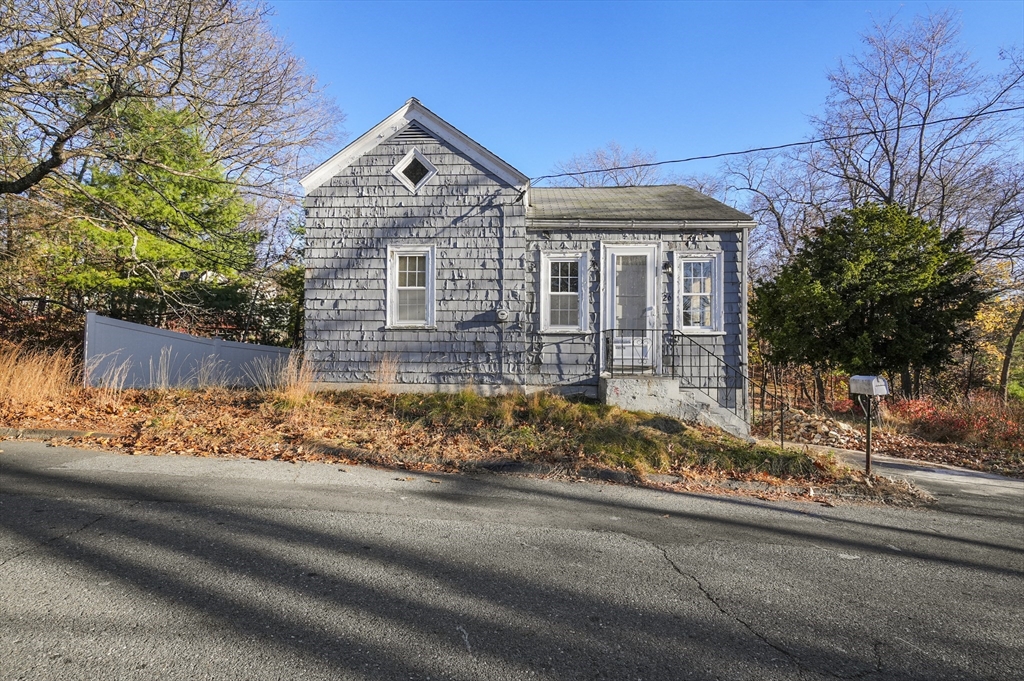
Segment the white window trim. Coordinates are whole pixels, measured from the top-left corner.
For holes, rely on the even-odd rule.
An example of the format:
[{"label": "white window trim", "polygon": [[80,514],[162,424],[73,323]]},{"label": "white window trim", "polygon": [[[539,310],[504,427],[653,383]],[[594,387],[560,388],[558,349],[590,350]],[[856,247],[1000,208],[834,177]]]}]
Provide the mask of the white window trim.
[{"label": "white window trim", "polygon": [[[540,254],[540,331],[544,333],[587,333],[589,329],[588,321],[589,281],[588,257],[586,252],[542,252]],[[578,294],[579,298],[578,309],[579,318],[577,325],[550,325],[550,264],[558,262],[576,262],[578,266]]]},{"label": "white window trim", "polygon": [[[678,333],[682,333],[690,335],[720,335],[724,333],[724,311],[723,307],[724,291],[724,254],[720,251],[702,251],[698,252],[676,251],[673,254],[673,269],[674,279],[673,292],[674,296],[673,313],[673,330]],[[712,262],[712,326],[683,326],[681,322],[682,318],[683,279],[682,272],[683,262]]]},{"label": "white window trim", "polygon": [[[386,328],[419,329],[431,329],[436,328],[436,285],[435,252],[434,246],[420,245],[392,245],[388,246],[387,262],[386,323]],[[397,319],[398,315],[398,255],[415,255],[426,256],[426,273],[427,277],[426,296],[426,322],[402,322]]]},{"label": "white window trim", "polygon": [[[411,192],[415,194],[433,178],[438,173],[437,169],[417,148],[413,148],[404,156],[402,160],[391,169],[391,174],[404,186]],[[426,175],[421,179],[419,183],[414,183],[404,174],[403,169],[410,163],[413,158],[417,159],[428,171]]]}]

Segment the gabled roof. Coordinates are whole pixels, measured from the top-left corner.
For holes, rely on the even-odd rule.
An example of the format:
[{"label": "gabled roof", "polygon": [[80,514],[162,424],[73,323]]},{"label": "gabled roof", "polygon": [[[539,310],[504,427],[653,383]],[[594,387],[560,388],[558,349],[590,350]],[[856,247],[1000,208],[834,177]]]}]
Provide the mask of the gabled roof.
[{"label": "gabled roof", "polygon": [[529,182],[529,178],[429,110],[414,98],[410,98],[402,107],[347,146],[300,180],[307,195],[349,166],[359,158],[413,122],[440,140],[449,144],[511,186],[525,188]]},{"label": "gabled roof", "polygon": [[752,218],[742,212],[688,187],[676,185],[617,187],[530,188],[527,220],[649,221],[654,222],[702,221],[717,222],[751,222]]}]

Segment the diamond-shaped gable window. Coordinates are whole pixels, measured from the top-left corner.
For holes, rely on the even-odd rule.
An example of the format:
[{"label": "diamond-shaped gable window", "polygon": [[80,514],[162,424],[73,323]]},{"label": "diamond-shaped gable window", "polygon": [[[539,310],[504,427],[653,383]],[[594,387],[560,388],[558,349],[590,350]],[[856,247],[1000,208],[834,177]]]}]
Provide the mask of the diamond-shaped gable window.
[{"label": "diamond-shaped gable window", "polygon": [[427,168],[417,159],[413,158],[407,166],[402,171],[405,176],[414,184],[418,184],[429,172]]},{"label": "diamond-shaped gable window", "polygon": [[409,191],[415,193],[428,182],[437,172],[436,168],[419,150],[414,148],[391,170],[392,175],[396,177]]}]

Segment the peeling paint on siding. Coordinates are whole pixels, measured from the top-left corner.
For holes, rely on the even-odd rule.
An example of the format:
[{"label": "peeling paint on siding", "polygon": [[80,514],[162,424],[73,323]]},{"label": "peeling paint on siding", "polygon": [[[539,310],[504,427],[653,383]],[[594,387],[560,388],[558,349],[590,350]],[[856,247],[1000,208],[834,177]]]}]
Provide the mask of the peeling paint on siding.
[{"label": "peeling paint on siding", "polygon": [[[415,136],[408,140],[400,134],[367,153],[307,196],[306,301],[306,354],[319,380],[328,383],[374,383],[383,359],[397,361],[396,383],[407,385],[547,386],[580,387],[596,393],[599,375],[601,243],[661,243],[659,272],[659,327],[668,333],[672,327],[674,281],[670,268],[672,251],[721,251],[724,255],[724,333],[700,339],[733,366],[742,366],[742,291],[746,276],[741,270],[740,230],[622,232],[573,223],[572,228],[540,231],[526,230],[526,214],[519,192],[442,141]],[[387,329],[386,265],[388,244],[431,245],[435,249],[436,329]],[[588,252],[589,269],[586,273],[588,334],[539,333],[539,251]],[[439,170],[436,175],[414,195],[391,174],[391,170],[414,146]],[[508,310],[508,322],[498,323],[497,309]]]}]

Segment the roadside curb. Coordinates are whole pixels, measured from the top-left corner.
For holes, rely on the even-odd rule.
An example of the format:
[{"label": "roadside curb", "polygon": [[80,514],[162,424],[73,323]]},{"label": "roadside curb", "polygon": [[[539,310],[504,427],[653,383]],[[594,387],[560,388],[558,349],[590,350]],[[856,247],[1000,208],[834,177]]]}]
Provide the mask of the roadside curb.
[{"label": "roadside curb", "polygon": [[[495,473],[547,476],[563,474],[591,480],[624,484],[635,484],[641,481],[639,477],[632,473],[625,471],[588,467],[575,469],[555,464],[531,463],[512,460],[494,460],[475,463],[467,468],[465,472],[471,472],[475,469]],[[674,480],[676,476],[662,476]]]},{"label": "roadside curb", "polygon": [[[645,487],[652,486],[656,489],[673,488],[678,485],[687,483],[686,479],[678,475],[652,473],[641,476],[628,471],[588,466],[578,468],[557,464],[526,462],[508,459],[493,459],[475,462],[456,473],[482,473],[521,475],[545,478],[565,478],[586,481]],[[847,500],[876,502],[885,500],[870,495],[848,494],[828,486],[806,485],[772,485],[762,482],[729,479],[703,486],[705,491],[712,494],[725,492],[754,493],[779,493],[798,496],[808,494],[813,497],[817,489],[821,498],[814,500],[828,503],[828,497]],[[0,439],[48,441],[65,438],[88,437],[100,439],[116,439],[121,435],[96,431],[53,429],[10,428],[0,427]],[[833,452],[837,457],[855,455],[863,456],[863,452],[797,443],[787,444],[788,449],[810,448]],[[383,467],[370,461],[356,463],[371,467]],[[905,460],[885,457],[894,461]],[[910,464],[919,463],[907,460]],[[415,468],[405,469],[414,472]]]},{"label": "roadside curb", "polygon": [[116,438],[121,436],[116,434],[94,431],[50,429],[24,429],[0,427],[0,438],[9,439],[46,440],[57,438],[89,437],[108,438]]}]

